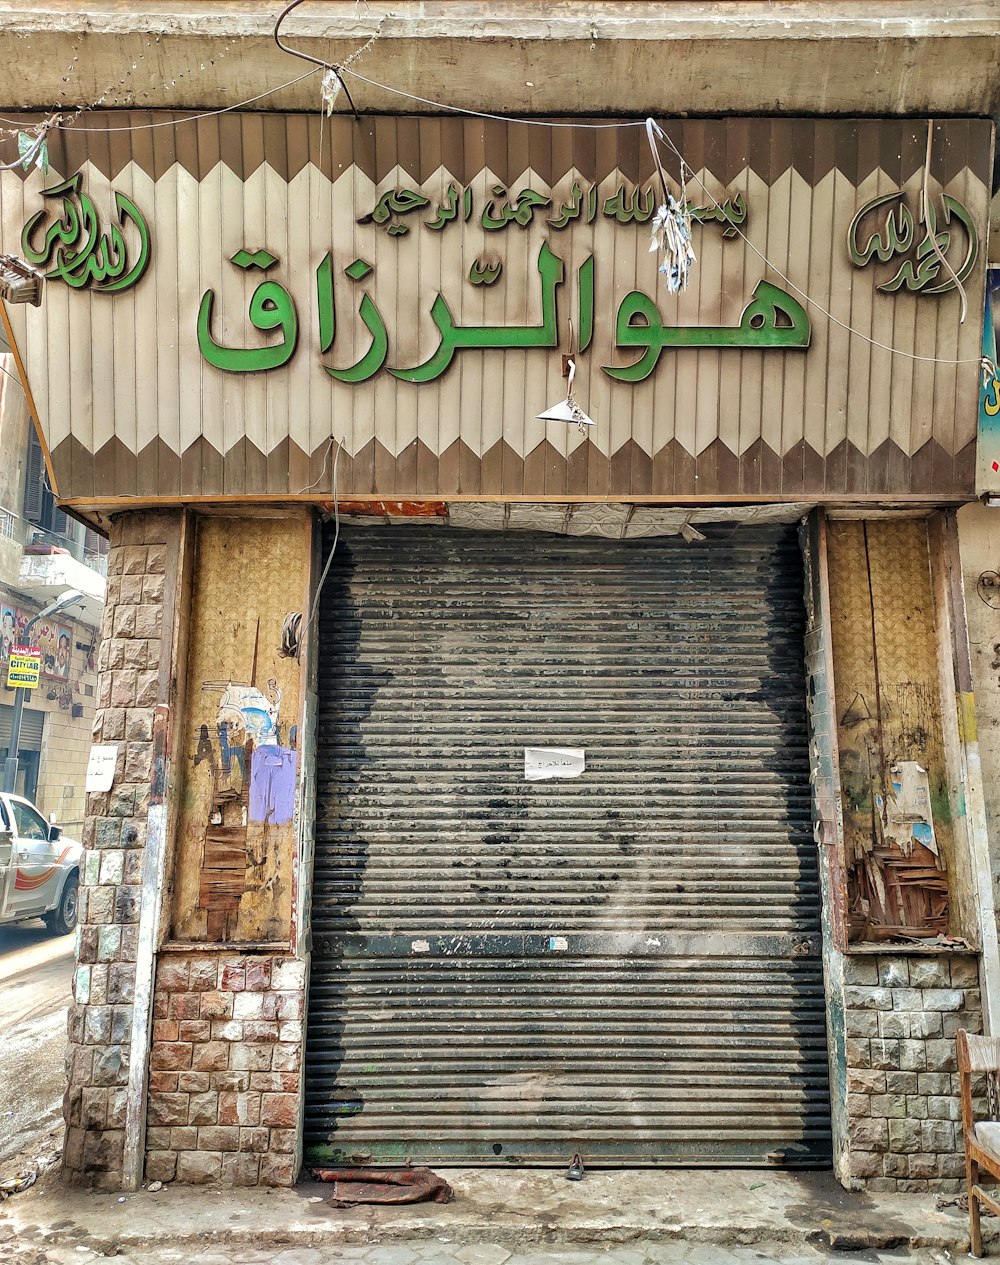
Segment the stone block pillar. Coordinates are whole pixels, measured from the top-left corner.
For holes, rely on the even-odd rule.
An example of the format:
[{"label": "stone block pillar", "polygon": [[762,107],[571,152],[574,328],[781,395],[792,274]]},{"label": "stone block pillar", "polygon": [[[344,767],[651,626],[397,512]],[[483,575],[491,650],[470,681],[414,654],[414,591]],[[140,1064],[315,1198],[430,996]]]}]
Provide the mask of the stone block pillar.
[{"label": "stone block pillar", "polygon": [[[185,517],[182,511],[130,512],[117,516],[112,525],[107,597],[98,662],[99,679],[93,741],[119,747],[112,790],[87,796],[76,966],[68,1025],[67,1090],[63,1109],[67,1127],[63,1171],[66,1181],[116,1191],[127,1181],[127,1138],[144,1118],[146,1042],[151,1004],[150,952],[143,971],[142,940],[151,942],[159,917],[160,886],[150,872],[150,836],[160,848],[174,702],[175,608],[183,567]],[[140,1065],[133,1073],[131,1065],[137,1030],[141,1037]]]},{"label": "stone block pillar", "polygon": [[[112,789],[88,796],[77,965],[69,1026],[64,1179],[106,1190],[134,1189],[144,1180],[290,1186],[301,1165],[302,1059],[308,967],[301,935],[300,841],[306,836],[301,795],[268,798],[276,752],[282,769],[298,765],[307,689],[298,655],[284,653],[283,633],[289,614],[307,610],[311,583],[312,519],[306,514],[228,518],[170,510],[126,513],[114,519],[93,740],[119,747]],[[273,697],[270,729],[257,733],[251,704],[246,724],[231,713],[244,693],[262,698]]]}]

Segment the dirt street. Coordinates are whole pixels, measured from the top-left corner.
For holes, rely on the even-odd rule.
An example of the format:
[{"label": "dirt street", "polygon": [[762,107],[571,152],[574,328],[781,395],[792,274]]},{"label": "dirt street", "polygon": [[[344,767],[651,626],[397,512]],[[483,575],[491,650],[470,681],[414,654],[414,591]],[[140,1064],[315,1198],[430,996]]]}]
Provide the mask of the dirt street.
[{"label": "dirt street", "polygon": [[0,929],[0,1164],[19,1154],[39,1136],[60,1125],[64,1085],[63,1059],[65,1050],[66,1013],[71,997],[74,936],[52,937],[39,921]]},{"label": "dirt street", "polygon": [[[115,1256],[116,1265],[848,1265],[852,1262],[874,1265],[951,1265],[957,1258],[942,1250],[833,1252],[806,1245],[766,1244],[721,1247],[717,1244],[639,1241],[624,1245],[541,1243],[534,1247],[515,1250],[487,1241],[457,1246],[445,1238],[437,1242],[419,1242],[366,1247],[329,1245],[321,1249],[277,1245],[257,1250],[221,1245],[127,1252]],[[53,1246],[22,1242],[17,1265],[79,1265],[80,1261],[107,1259],[81,1246]]]}]

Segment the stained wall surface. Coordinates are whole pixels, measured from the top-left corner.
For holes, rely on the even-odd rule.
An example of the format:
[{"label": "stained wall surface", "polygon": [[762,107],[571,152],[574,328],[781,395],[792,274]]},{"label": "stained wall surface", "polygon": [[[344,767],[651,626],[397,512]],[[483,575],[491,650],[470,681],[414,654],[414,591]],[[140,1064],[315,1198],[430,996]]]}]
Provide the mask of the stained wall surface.
[{"label": "stained wall surface", "polygon": [[183,785],[175,849],[172,939],[232,943],[289,941],[292,933],[294,826],[300,771],[299,725],[302,696],[299,660],[280,654],[285,615],[307,612],[312,523],[304,513],[294,518],[203,517],[198,521],[187,677],[187,704],[178,762]]},{"label": "stained wall surface", "polygon": [[976,727],[982,774],[996,903],[1000,894],[1000,741],[1000,510],[970,503],[958,512],[959,534],[969,641],[972,663]]}]

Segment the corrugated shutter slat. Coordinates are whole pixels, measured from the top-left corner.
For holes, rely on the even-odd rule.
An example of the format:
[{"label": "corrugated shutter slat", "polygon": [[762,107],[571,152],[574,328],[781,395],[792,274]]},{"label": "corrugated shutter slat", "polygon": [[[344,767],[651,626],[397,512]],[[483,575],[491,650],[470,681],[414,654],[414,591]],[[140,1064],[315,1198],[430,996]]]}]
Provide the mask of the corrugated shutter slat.
[{"label": "corrugated shutter slat", "polygon": [[[19,737],[19,749],[26,751],[41,751],[45,712],[27,707],[22,710],[21,727]],[[10,741],[13,722],[13,706],[6,704],[0,704],[0,748],[7,748]]]},{"label": "corrugated shutter slat", "polygon": [[[476,1162],[564,1162],[578,1149],[593,1163],[818,1163],[829,1156],[830,1126],[815,846],[812,842],[804,697],[802,575],[794,530],[727,528],[694,546],[675,538],[625,543],[425,528],[346,529],[327,582],[321,614],[318,798],[307,1076],[306,1147],[311,1158]],[[578,779],[531,782],[524,779],[524,746],[585,748],[586,772]]]}]

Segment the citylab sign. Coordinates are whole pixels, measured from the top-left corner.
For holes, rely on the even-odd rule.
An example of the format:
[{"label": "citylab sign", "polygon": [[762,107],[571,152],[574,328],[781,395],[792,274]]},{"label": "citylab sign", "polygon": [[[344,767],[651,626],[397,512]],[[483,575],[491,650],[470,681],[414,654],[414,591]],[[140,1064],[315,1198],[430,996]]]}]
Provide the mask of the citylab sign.
[{"label": "citylab sign", "polygon": [[11,647],[8,663],[7,680],[7,688],[35,689],[39,686],[41,667],[41,649],[28,646],[15,645]]}]

